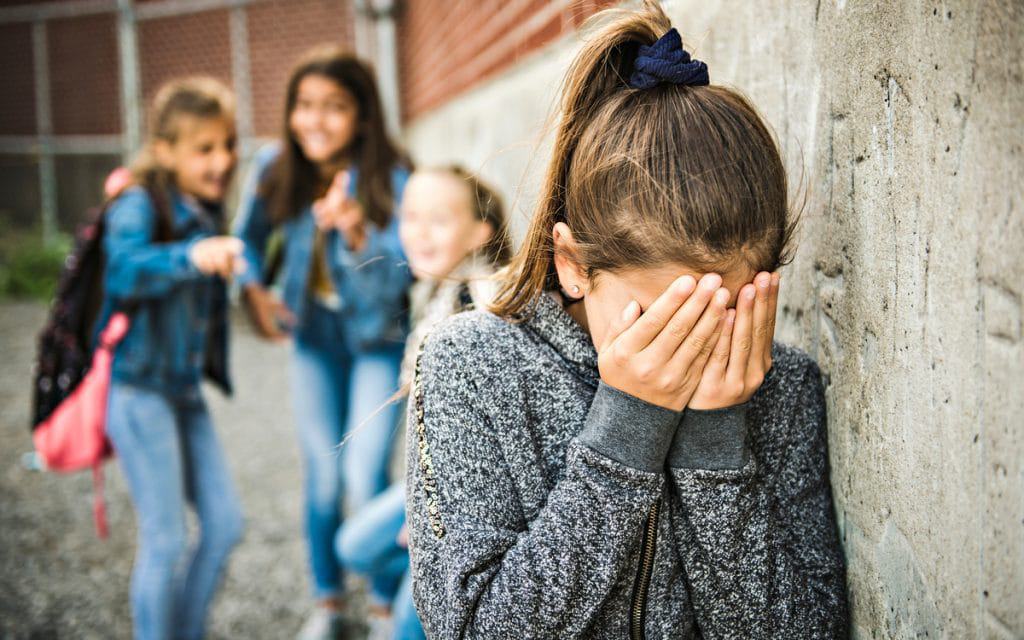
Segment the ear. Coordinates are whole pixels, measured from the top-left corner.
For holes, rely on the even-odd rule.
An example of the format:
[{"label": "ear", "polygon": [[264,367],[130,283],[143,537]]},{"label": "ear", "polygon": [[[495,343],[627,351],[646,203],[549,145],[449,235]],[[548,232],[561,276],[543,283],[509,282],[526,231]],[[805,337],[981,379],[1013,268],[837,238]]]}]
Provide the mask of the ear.
[{"label": "ear", "polygon": [[478,220],[472,233],[471,243],[472,252],[480,251],[493,237],[495,233],[494,227],[488,222]]},{"label": "ear", "polygon": [[172,146],[170,142],[164,139],[158,138],[152,144],[152,149],[153,157],[162,168],[169,170],[173,168],[173,159]]},{"label": "ear", "polygon": [[577,246],[570,228],[564,222],[558,222],[553,227],[552,234],[554,250],[554,262],[559,281],[563,294],[572,299],[581,299],[586,293],[588,289],[588,280],[585,269],[580,265],[577,259]]}]

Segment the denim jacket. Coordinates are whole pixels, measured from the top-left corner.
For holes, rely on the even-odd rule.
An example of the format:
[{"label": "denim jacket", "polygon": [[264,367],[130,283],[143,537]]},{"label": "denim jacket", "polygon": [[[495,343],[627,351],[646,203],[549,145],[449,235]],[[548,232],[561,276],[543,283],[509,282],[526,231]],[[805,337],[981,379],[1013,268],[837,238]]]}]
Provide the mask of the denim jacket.
[{"label": "denim jacket", "polygon": [[112,373],[114,380],[174,393],[189,391],[197,386],[205,371],[228,395],[232,391],[227,370],[227,305],[226,288],[222,279],[202,274],[187,256],[193,243],[218,232],[222,212],[208,210],[172,191],[171,196],[172,241],[155,243],[157,212],[150,195],[140,186],[125,191],[107,208],[103,243],[106,260],[104,302],[97,329],[102,328],[115,309],[131,311],[131,327],[116,349]]},{"label": "denim jacket", "polygon": [[[327,232],[325,249],[328,271],[341,301],[340,313],[348,349],[358,352],[389,344],[403,344],[407,332],[406,293],[412,278],[398,238],[398,217],[396,212],[385,229],[369,225],[366,246],[359,252],[351,252],[337,230]],[[280,149],[273,145],[261,149],[254,159],[254,165],[242,194],[240,207],[234,223],[234,233],[245,242],[246,271],[236,279],[241,286],[260,281],[267,242],[275,227],[259,188]],[[283,303],[297,316],[301,324],[308,298],[307,292],[316,229],[310,203],[297,215],[281,223],[284,256],[281,274]],[[409,174],[405,168],[395,167],[392,171],[392,191],[397,202],[400,198]],[[352,169],[351,194],[355,194],[356,169]]]}]

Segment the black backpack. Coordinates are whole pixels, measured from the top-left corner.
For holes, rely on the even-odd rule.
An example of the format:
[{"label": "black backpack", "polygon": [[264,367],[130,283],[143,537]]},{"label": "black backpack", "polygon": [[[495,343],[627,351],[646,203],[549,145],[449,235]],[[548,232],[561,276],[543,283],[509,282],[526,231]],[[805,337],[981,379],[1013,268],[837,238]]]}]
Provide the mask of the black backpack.
[{"label": "black backpack", "polygon": [[[104,297],[104,273],[106,264],[103,246],[107,205],[91,209],[87,214],[88,222],[78,230],[73,250],[66,257],[47,321],[39,336],[33,388],[32,429],[44,422],[51,414],[77,387],[87,372],[92,360],[95,327]],[[157,209],[156,242],[166,242],[172,238],[170,216],[164,199],[150,196]],[[130,313],[132,309],[122,309]]]}]

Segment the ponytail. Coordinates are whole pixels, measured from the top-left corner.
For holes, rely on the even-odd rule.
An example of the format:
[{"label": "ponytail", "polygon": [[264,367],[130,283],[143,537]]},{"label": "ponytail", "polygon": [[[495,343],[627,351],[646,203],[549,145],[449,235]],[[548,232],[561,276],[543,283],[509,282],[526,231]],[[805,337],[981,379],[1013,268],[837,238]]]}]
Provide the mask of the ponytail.
[{"label": "ponytail", "polygon": [[670,21],[655,1],[647,0],[639,13],[614,8],[602,12],[593,18],[598,24],[608,21],[585,44],[571,66],[565,78],[552,157],[545,174],[536,211],[526,234],[522,248],[512,260],[491,307],[495,314],[506,317],[514,317],[522,313],[530,302],[542,291],[556,288],[557,282],[553,262],[552,229],[555,223],[565,221],[566,192],[570,167],[581,136],[588,128],[597,113],[610,97],[629,89],[627,84],[640,44],[653,44],[670,25]]},{"label": "ponytail", "polygon": [[[604,25],[585,43],[566,76],[552,156],[541,187],[539,201],[523,245],[505,273],[491,310],[511,320],[521,317],[540,292],[557,289],[552,232],[555,223],[563,222],[572,230],[574,245],[572,258],[592,280],[596,273],[676,264],[698,271],[719,271],[741,266],[757,271],[772,271],[788,260],[795,222],[789,211],[785,171],[776,140],[751,103],[736,90],[708,83],[707,69],[701,61],[691,62],[663,10],[652,0],[647,0],[639,11],[612,9],[594,17]],[[677,46],[679,62],[691,65],[682,76],[651,74],[631,83],[641,46],[651,55],[651,47],[667,35],[662,44]]]}]

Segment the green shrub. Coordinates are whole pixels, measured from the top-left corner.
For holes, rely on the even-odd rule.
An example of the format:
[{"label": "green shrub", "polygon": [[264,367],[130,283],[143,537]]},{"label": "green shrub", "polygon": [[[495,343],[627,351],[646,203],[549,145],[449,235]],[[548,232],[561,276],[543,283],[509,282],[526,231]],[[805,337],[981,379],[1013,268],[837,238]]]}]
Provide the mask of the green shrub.
[{"label": "green shrub", "polygon": [[72,243],[70,237],[62,234],[52,243],[43,243],[40,233],[20,232],[5,233],[3,241],[0,245],[0,296],[48,300],[53,297],[57,283],[65,258],[71,249]]}]

